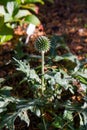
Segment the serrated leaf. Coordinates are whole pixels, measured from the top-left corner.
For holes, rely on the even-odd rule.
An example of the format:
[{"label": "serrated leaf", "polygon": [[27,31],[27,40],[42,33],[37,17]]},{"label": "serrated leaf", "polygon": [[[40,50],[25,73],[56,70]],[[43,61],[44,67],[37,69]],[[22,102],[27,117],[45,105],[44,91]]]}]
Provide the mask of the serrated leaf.
[{"label": "serrated leaf", "polygon": [[60,69],[59,72],[57,72],[53,74],[49,73],[50,74],[45,74],[44,77],[47,81],[48,79],[48,83],[52,86],[56,84],[61,85],[59,86],[65,87],[63,88],[67,90],[68,89],[72,89],[72,93],[73,92],[73,88],[71,84],[72,80],[73,81],[75,80],[64,71]]},{"label": "serrated leaf", "polygon": [[87,69],[81,71],[79,71],[75,74],[78,75],[79,75],[86,79],[87,79]]},{"label": "serrated leaf", "polygon": [[83,68],[80,72],[80,70],[76,72],[74,76],[78,79],[79,79],[80,82],[87,85],[87,69],[83,70]]},{"label": "serrated leaf", "polygon": [[70,81],[66,79],[68,78],[64,75],[63,79],[62,77],[61,79],[61,73],[59,72],[57,72],[54,77],[54,78],[56,82],[57,83],[61,85],[61,86],[65,86],[63,87],[67,89],[68,85]]},{"label": "serrated leaf", "polygon": [[39,77],[36,73],[34,69],[30,69],[30,66],[28,62],[26,61],[24,61],[18,60],[14,58],[14,60],[15,60],[17,64],[16,63],[17,67],[18,65],[17,70],[25,74],[27,76],[23,78],[25,79],[22,81],[26,81],[26,79],[29,83],[31,80],[31,82],[35,80],[35,81],[40,83],[41,81]]},{"label": "serrated leaf", "polygon": [[5,96],[10,96],[10,92],[12,89],[12,87],[6,86],[2,86],[4,87],[0,89],[0,94],[7,95]]},{"label": "serrated leaf", "polygon": [[34,69],[31,69],[30,72],[30,79],[35,80],[40,83],[41,83],[41,81],[39,77],[36,73]]},{"label": "serrated leaf", "polygon": [[30,67],[29,63],[25,60],[25,61],[14,59],[16,58],[12,58],[15,60],[17,68],[15,68],[19,71],[21,71],[21,72],[26,74],[26,76],[29,76],[30,72]]},{"label": "serrated leaf", "polygon": [[25,22],[29,24],[30,23],[31,23],[37,26],[38,25],[40,24],[40,20],[34,15],[30,15],[25,17]]},{"label": "serrated leaf", "polygon": [[1,98],[0,101],[0,113],[1,113],[6,110],[7,110],[6,107],[8,104],[8,102],[3,100],[1,102]]},{"label": "serrated leaf", "polygon": [[18,115],[19,116],[21,120],[25,121],[27,124],[28,127],[30,123],[29,117],[28,119],[27,111],[23,111],[25,110],[21,111]]},{"label": "serrated leaf", "polygon": [[64,67],[65,67],[69,70],[71,70],[74,74],[77,70],[78,72],[78,70],[80,67],[80,63],[75,55],[74,55],[70,53],[60,56],[55,56],[54,61],[56,61],[57,63],[57,61],[64,65]]},{"label": "serrated leaf", "polygon": [[[1,129],[5,126],[8,126],[6,127],[10,130],[14,130],[14,122],[15,120],[18,116],[27,123],[28,127],[30,122],[28,115],[27,114],[27,110],[29,110],[34,113],[38,116],[40,116],[40,111],[37,106],[42,106],[43,102],[40,100],[35,99],[37,100],[30,100],[32,99],[28,100],[17,100],[16,104],[15,103],[15,99],[13,103],[12,101],[10,105],[14,104],[16,105],[16,110],[15,112],[6,113],[2,116],[0,118],[0,130],[3,130]],[[8,103],[7,105],[9,105]],[[10,107],[12,106],[8,106]],[[9,104],[9,101],[8,102]],[[13,107],[14,109],[14,106]]]},{"label": "serrated leaf", "polygon": [[83,120],[83,125],[85,129],[86,130],[87,128],[87,111],[85,111],[81,113],[83,117],[82,116]]},{"label": "serrated leaf", "polygon": [[47,82],[52,85],[56,85],[54,84],[56,83],[54,77],[50,75],[46,74],[45,73],[44,78],[49,81]]},{"label": "serrated leaf", "polygon": [[7,115],[3,117],[3,119],[0,123],[0,128],[2,128],[6,125],[9,130],[14,130],[15,129],[14,124],[14,122],[18,114],[17,112],[13,113],[12,115],[8,114]]}]

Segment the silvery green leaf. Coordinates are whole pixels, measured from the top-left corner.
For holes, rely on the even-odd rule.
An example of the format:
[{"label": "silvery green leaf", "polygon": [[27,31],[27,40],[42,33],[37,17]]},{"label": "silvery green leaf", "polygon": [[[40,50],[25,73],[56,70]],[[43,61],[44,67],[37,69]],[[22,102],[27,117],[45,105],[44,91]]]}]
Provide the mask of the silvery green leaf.
[{"label": "silvery green leaf", "polygon": [[73,73],[77,72],[80,67],[80,63],[75,55],[73,55],[70,53],[66,54],[65,54],[61,56],[55,56],[54,61],[57,62],[57,61],[60,62],[64,62],[62,63],[66,65],[65,66],[63,66],[73,71],[71,72]]},{"label": "silvery green leaf", "polygon": [[5,108],[8,104],[8,101],[0,101],[0,112],[1,110],[1,109]]},{"label": "silvery green leaf", "polygon": [[54,78],[52,76],[51,79],[47,82],[49,82],[49,85],[50,83],[52,87],[55,83],[56,83]]},{"label": "silvery green leaf", "polygon": [[0,108],[0,113],[1,113],[7,110],[6,108]]},{"label": "silvery green leaf", "polygon": [[50,75],[46,74],[44,76],[45,79],[50,79],[52,77]]},{"label": "silvery green leaf", "polygon": [[27,111],[23,110],[17,115],[19,116],[21,120],[25,121],[27,124],[28,127],[30,123],[29,117],[28,119]]},{"label": "silvery green leaf", "polygon": [[87,89],[87,85],[86,85],[82,83],[81,82],[81,87],[84,92],[86,93]]},{"label": "silvery green leaf", "polygon": [[33,79],[40,83],[41,83],[41,81],[39,77],[36,73],[34,69],[31,69],[30,72],[30,79]]},{"label": "silvery green leaf", "polygon": [[11,97],[10,96],[10,92],[12,89],[12,87],[6,86],[2,86],[4,87],[0,89],[0,94],[4,94],[3,95]]},{"label": "silvery green leaf", "polygon": [[86,130],[87,128],[87,111],[83,111],[82,114],[83,118],[83,122],[85,129]]},{"label": "silvery green leaf", "polygon": [[36,109],[36,111],[35,112],[38,117],[40,117],[41,113],[40,109]]},{"label": "silvery green leaf", "polygon": [[87,69],[81,71],[79,71],[75,74],[78,75],[79,75],[85,78],[87,78]]},{"label": "silvery green leaf", "polygon": [[14,112],[16,113],[11,114],[13,115],[7,114],[7,115],[3,117],[3,119],[0,123],[0,129],[4,127],[5,126],[10,130],[14,130],[15,129],[14,124],[14,122],[16,118],[18,113]]},{"label": "silvery green leaf", "polygon": [[54,77],[50,75],[46,74],[45,73],[44,77],[47,81],[48,79],[48,82],[51,86],[55,84],[56,83]]},{"label": "silvery green leaf", "polygon": [[26,74],[28,76],[30,72],[30,66],[28,62],[26,61],[18,60],[14,58],[13,58],[16,62],[17,67],[18,65],[17,70],[22,72]]},{"label": "silvery green leaf", "polygon": [[61,56],[56,56],[54,59],[54,61],[59,61],[65,59]]},{"label": "silvery green leaf", "polygon": [[24,61],[18,60],[14,58],[14,59],[17,63],[17,67],[18,65],[17,70],[20,71],[25,74],[24,80],[22,81],[26,81],[27,80],[29,82],[33,80],[35,80],[40,83],[41,83],[41,81],[39,77],[36,73],[34,69],[30,69],[30,66],[28,62],[26,61]]},{"label": "silvery green leaf", "polygon": [[66,86],[69,84],[69,80],[68,80],[64,77],[65,78],[61,78],[61,73],[59,72],[57,72],[54,77],[54,78],[56,82],[57,83],[61,85],[62,86],[68,87]]},{"label": "silvery green leaf", "polygon": [[74,94],[75,93],[72,86],[69,85],[68,87],[71,93]]}]

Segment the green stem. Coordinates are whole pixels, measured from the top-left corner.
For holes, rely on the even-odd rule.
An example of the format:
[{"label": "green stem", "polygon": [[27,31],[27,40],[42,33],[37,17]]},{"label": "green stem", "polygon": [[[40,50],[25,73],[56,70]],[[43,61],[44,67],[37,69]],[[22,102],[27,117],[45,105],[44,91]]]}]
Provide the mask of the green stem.
[{"label": "green stem", "polygon": [[42,115],[42,119],[44,127],[44,130],[48,130],[47,129],[46,123],[44,117],[43,113],[44,115],[43,109],[44,108],[41,109]]},{"label": "green stem", "polygon": [[44,92],[44,51],[42,51],[42,95]]},{"label": "green stem", "polygon": [[48,130],[47,129],[44,117],[43,116],[43,120],[44,130]]}]

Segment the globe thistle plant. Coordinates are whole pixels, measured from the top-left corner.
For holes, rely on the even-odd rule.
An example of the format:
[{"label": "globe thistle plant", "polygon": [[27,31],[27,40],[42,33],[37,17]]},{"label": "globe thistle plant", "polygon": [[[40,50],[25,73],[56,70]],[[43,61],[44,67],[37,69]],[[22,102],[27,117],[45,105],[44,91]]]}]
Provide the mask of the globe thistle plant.
[{"label": "globe thistle plant", "polygon": [[35,45],[36,50],[38,50],[39,52],[43,52],[41,51],[47,52],[50,48],[50,40],[45,36],[41,36],[36,40]]},{"label": "globe thistle plant", "polygon": [[48,51],[49,51],[50,47],[50,40],[45,36],[41,36],[36,40],[35,45],[35,47],[37,51],[41,52],[42,56],[42,93],[43,95],[44,87],[44,53]]}]

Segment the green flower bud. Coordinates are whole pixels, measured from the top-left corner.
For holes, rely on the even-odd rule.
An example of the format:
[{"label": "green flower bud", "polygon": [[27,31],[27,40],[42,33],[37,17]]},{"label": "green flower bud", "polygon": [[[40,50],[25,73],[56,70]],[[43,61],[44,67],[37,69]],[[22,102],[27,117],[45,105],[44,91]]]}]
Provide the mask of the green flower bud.
[{"label": "green flower bud", "polygon": [[43,52],[41,51],[47,52],[50,48],[50,40],[45,36],[41,36],[36,40],[35,45],[36,50],[38,50],[39,52]]}]

